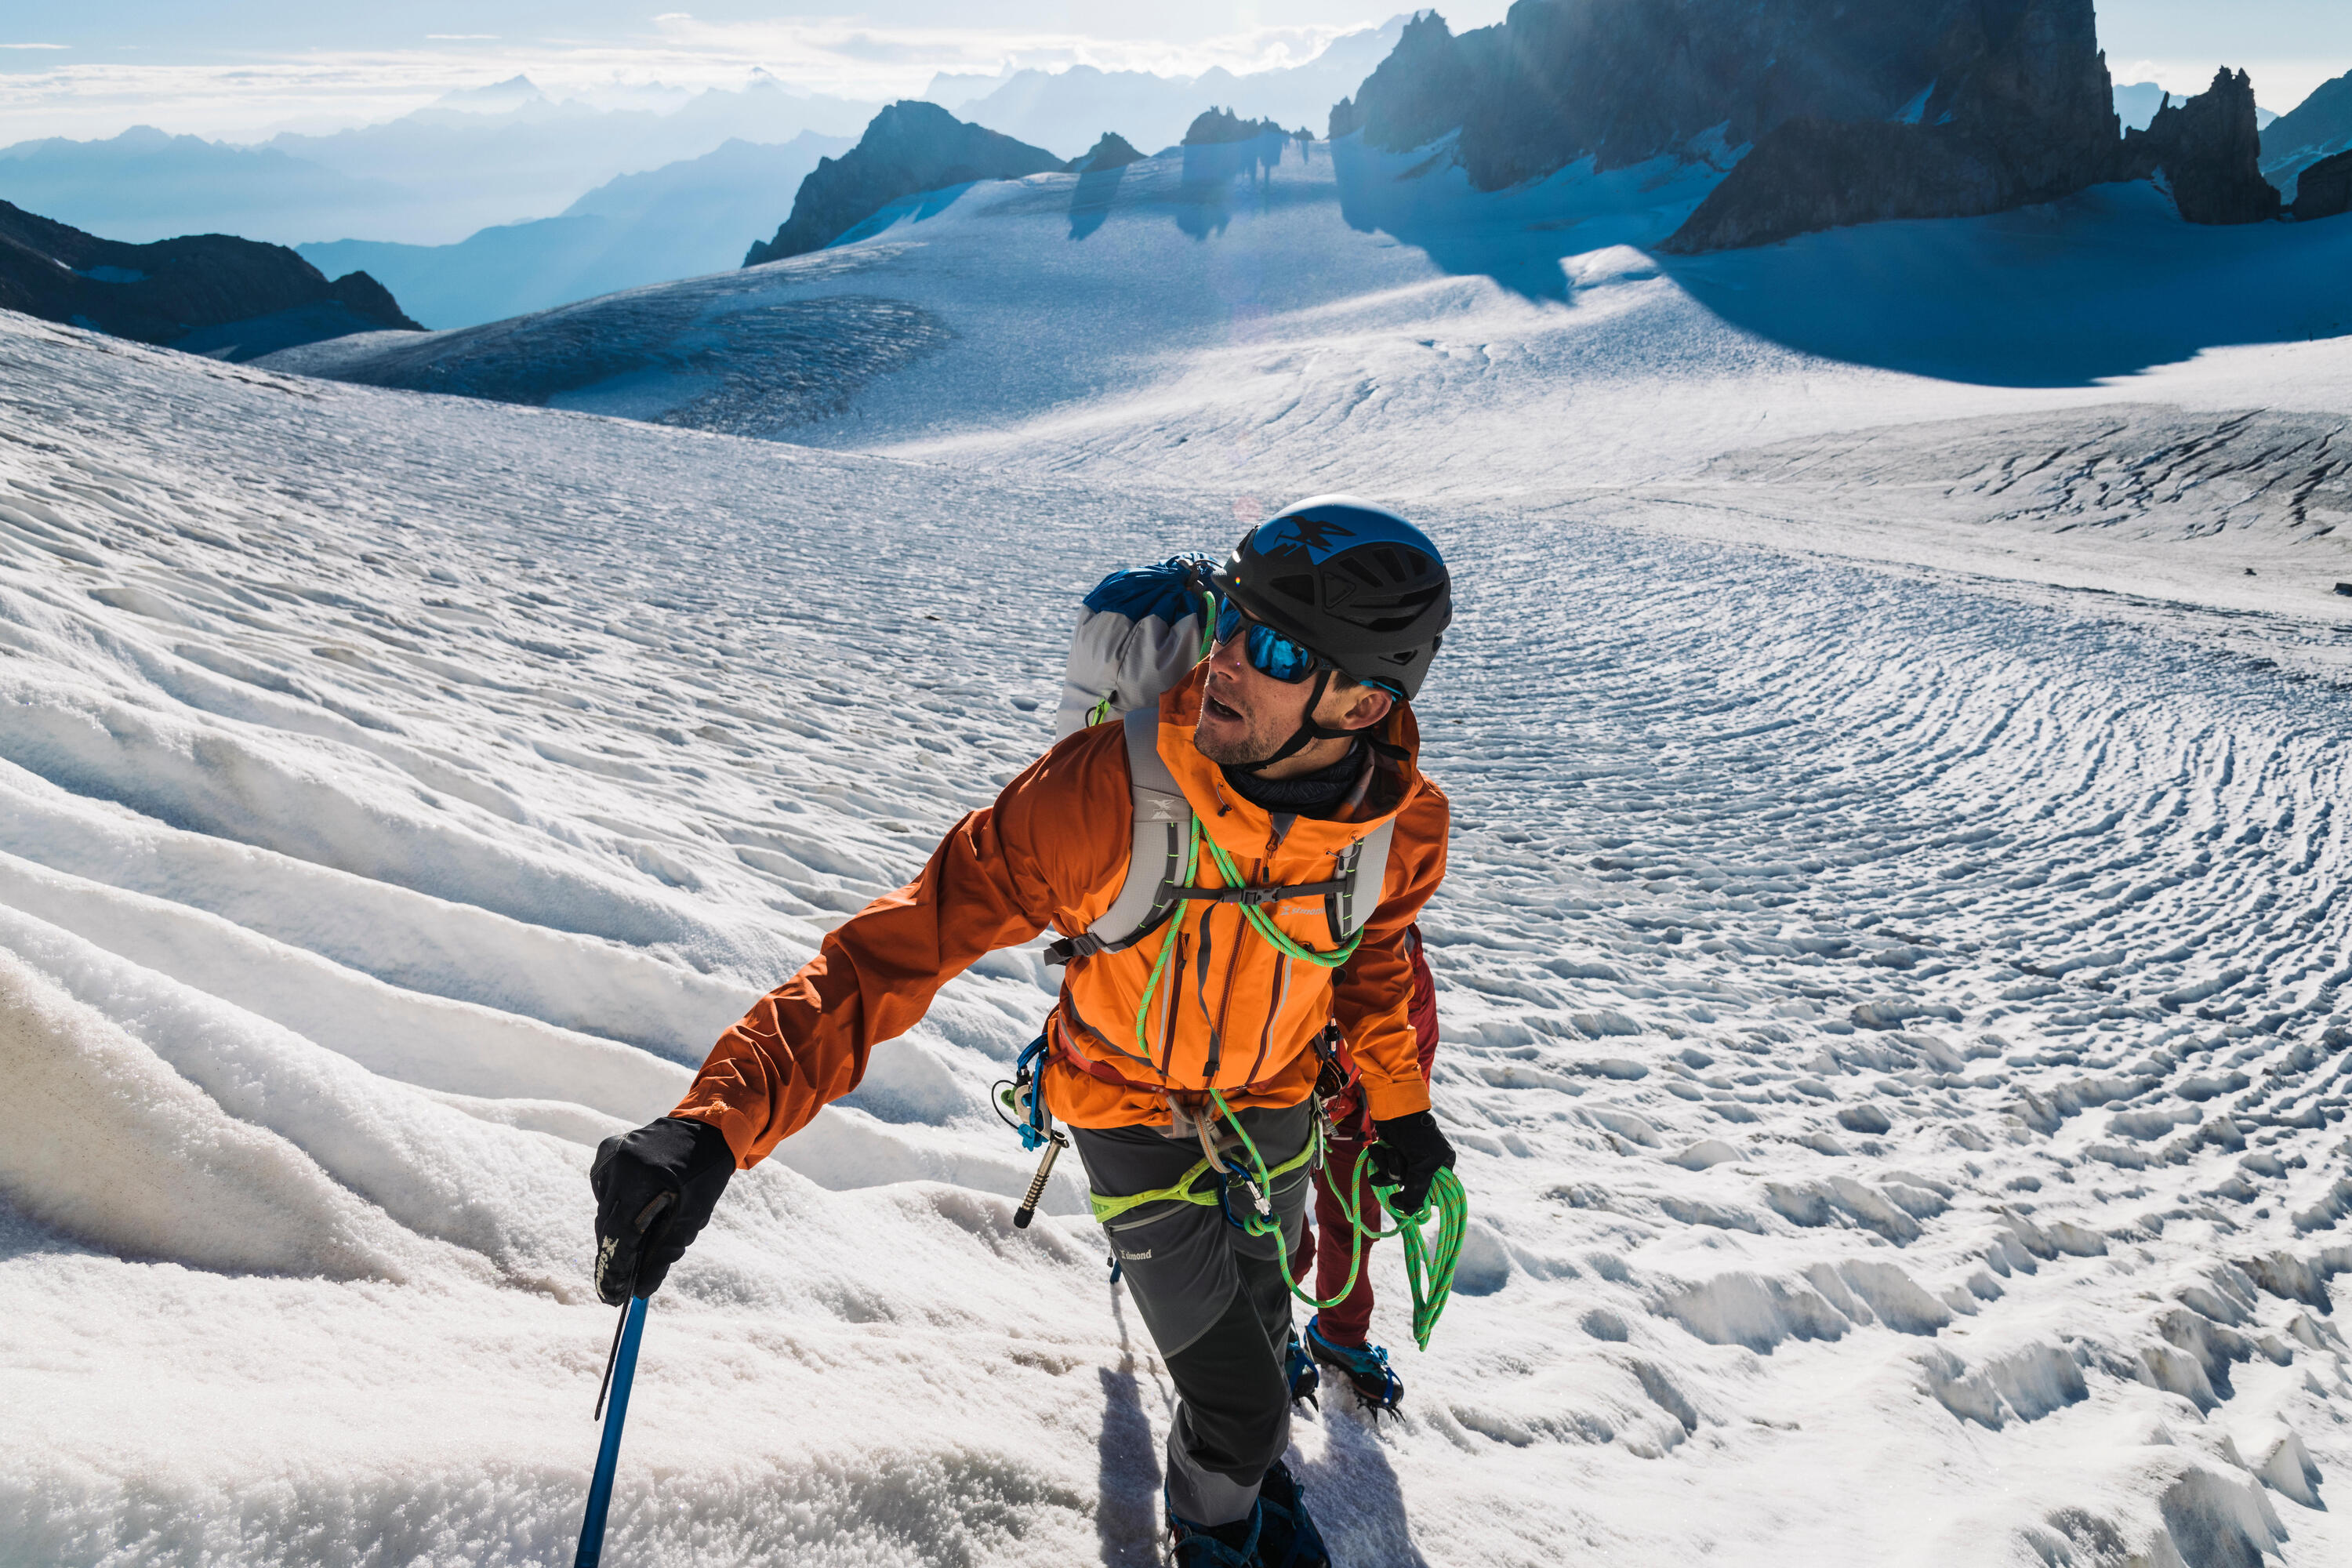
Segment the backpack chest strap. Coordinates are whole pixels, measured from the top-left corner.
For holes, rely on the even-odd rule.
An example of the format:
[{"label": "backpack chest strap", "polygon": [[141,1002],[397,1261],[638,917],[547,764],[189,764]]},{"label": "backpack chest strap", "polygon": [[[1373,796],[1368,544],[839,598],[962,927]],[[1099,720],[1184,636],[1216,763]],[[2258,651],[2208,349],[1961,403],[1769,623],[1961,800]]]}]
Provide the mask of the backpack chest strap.
[{"label": "backpack chest strap", "polygon": [[1155,704],[1130,710],[1120,719],[1129,770],[1132,803],[1132,838],[1125,880],[1110,906],[1084,931],[1048,943],[1043,957],[1050,967],[1133,946],[1161,927],[1187,903],[1227,904],[1255,910],[1295,899],[1321,900],[1335,943],[1346,944],[1360,932],[1378,903],[1394,824],[1383,821],[1341,856],[1338,877],[1316,882],[1270,887],[1228,885],[1216,888],[1195,888],[1195,816],[1158,748],[1159,714]]}]

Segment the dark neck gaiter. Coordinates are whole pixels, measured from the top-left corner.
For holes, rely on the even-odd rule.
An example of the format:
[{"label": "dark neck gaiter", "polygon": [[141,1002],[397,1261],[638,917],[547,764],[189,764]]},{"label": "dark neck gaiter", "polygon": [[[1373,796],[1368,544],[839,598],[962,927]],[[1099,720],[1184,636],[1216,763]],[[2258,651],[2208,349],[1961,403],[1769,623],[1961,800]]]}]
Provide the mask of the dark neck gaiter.
[{"label": "dark neck gaiter", "polygon": [[1237,795],[1271,813],[1319,818],[1333,816],[1350,795],[1370,758],[1368,749],[1359,741],[1338,763],[1326,769],[1296,777],[1270,779],[1229,767],[1220,769],[1225,783]]}]

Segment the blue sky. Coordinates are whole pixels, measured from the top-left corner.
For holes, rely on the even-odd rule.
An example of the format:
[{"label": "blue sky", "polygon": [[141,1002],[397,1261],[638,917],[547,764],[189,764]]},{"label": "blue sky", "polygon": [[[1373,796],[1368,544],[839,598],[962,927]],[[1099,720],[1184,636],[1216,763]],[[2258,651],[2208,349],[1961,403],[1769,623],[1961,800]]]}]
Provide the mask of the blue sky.
[{"label": "blue sky", "polygon": [[[1087,63],[1181,72],[1296,63],[1341,31],[1379,23],[1401,6],[1339,0],[1003,0],[980,7],[966,0],[677,0],[693,9],[666,13],[656,0],[407,0],[404,4],[339,5],[313,0],[6,0],[0,16],[0,143],[42,134],[110,135],[133,123],[244,140],[280,128],[325,129],[398,115],[448,89],[526,72],[552,90],[619,99],[644,84],[738,85],[758,66],[802,87],[869,100],[919,92],[933,72]],[[2284,111],[2322,80],[2352,68],[2352,0],[2101,0],[2101,35],[2118,82],[2150,79],[2187,91],[2202,86],[2219,62],[2250,68],[2263,104]],[[1499,20],[1508,0],[1440,6],[1457,29]]]}]

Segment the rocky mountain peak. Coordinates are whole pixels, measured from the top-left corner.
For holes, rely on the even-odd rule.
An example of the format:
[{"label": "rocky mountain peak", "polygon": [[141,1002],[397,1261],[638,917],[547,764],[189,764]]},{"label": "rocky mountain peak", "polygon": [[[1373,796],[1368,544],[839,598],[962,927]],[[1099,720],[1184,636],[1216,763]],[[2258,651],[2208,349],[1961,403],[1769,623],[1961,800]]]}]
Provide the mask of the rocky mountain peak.
[{"label": "rocky mountain peak", "polygon": [[1114,132],[1105,132],[1090,150],[1074,162],[1071,166],[1074,172],[1083,174],[1110,172],[1142,160],[1144,155],[1121,136]]},{"label": "rocky mountain peak", "polygon": [[1288,132],[1273,119],[1244,120],[1230,110],[1212,107],[1194,119],[1182,140],[1183,146],[1223,145],[1253,141],[1266,135],[1288,136]]},{"label": "rocky mountain peak", "polygon": [[892,202],[908,195],[982,180],[1017,178],[1067,167],[1054,153],[958,119],[938,104],[906,99],[886,107],[869,122],[858,144],[839,159],[824,158],[800,185],[791,214],[771,241],[752,245],[743,264],[752,266],[824,248]]},{"label": "rocky mountain peak", "polygon": [[1976,215],[2053,199],[2116,175],[2118,132],[2111,80],[2098,45],[2092,0],[1965,0],[1958,5],[1919,6],[1918,18],[1937,29],[1911,37],[1913,69],[1931,72],[1904,111],[1889,116],[1795,113],[1759,133],[1751,151],[1664,246],[1671,252],[1691,252],[1766,243],[1828,226],[1887,219]]},{"label": "rocky mountain peak", "polygon": [[2262,140],[2251,77],[2243,70],[2233,73],[2225,67],[2218,70],[2209,90],[2176,105],[2168,98],[2147,130],[2126,134],[2122,162],[2126,172],[2140,176],[2162,171],[2183,218],[2210,225],[2263,221],[2279,216],[2283,198],[2260,172]]}]

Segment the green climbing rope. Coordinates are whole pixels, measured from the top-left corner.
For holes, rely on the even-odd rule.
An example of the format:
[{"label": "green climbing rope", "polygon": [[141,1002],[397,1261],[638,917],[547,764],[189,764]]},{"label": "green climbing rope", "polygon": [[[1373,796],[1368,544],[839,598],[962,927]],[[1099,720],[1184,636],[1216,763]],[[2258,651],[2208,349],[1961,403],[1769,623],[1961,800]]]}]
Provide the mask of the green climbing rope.
[{"label": "green climbing rope", "polygon": [[[1451,1167],[1439,1170],[1430,1188],[1430,1205],[1416,1215],[1399,1215],[1408,1276],[1413,1301],[1413,1331],[1417,1346],[1424,1351],[1448,1300],[1465,1234],[1468,1215],[1465,1191]],[[1433,1246],[1424,1243],[1422,1228],[1433,1208],[1437,1217],[1437,1236]],[[1384,1207],[1393,1188],[1378,1189]]]},{"label": "green climbing rope", "polygon": [[[1149,1038],[1149,1015],[1155,995],[1176,944],[1176,938],[1181,926],[1181,906],[1168,928],[1161,932],[1160,950],[1148,974],[1147,983],[1139,999],[1135,1019],[1135,1039],[1138,1051],[1148,1062],[1151,1055]],[[1183,885],[1190,886],[1194,879],[1198,860],[1198,850],[1202,839],[1198,818],[1194,817],[1183,870]]]},{"label": "green climbing rope", "polygon": [[[1398,1224],[1390,1231],[1367,1223],[1353,1194],[1360,1179],[1365,1151],[1360,1150],[1347,1194],[1339,1199],[1350,1228],[1351,1262],[1347,1282],[1338,1294],[1325,1301],[1302,1288],[1291,1271],[1288,1246],[1278,1221],[1255,1215],[1242,1216],[1242,1227],[1251,1235],[1274,1235],[1284,1279],[1294,1296],[1318,1312],[1339,1304],[1351,1292],[1361,1269],[1365,1243],[1402,1233],[1413,1308],[1412,1321],[1416,1346],[1424,1351],[1449,1299],[1467,1223],[1466,1193],[1452,1169],[1442,1169],[1431,1184],[1428,1205],[1416,1214],[1399,1213],[1391,1201],[1398,1186],[1374,1184],[1371,1189],[1380,1205]],[[1273,1177],[1297,1168],[1302,1160],[1291,1161],[1270,1172],[1244,1127],[1216,1089],[1209,1092],[1219,1111],[1239,1135],[1263,1192],[1271,1200]],[[1319,1118],[1308,1151],[1319,1154],[1325,1148]],[[1438,1232],[1433,1245],[1423,1239],[1423,1229],[1435,1215]]]},{"label": "green climbing rope", "polygon": [[[1291,1269],[1287,1239],[1271,1214],[1240,1214],[1238,1222],[1248,1234],[1275,1236],[1282,1274],[1292,1295],[1318,1312],[1340,1303],[1353,1289],[1362,1268],[1366,1243],[1402,1234],[1412,1301],[1415,1344],[1424,1350],[1448,1301],[1466,1226],[1466,1193],[1451,1169],[1439,1172],[1430,1189],[1429,1205],[1417,1214],[1398,1214],[1391,1200],[1398,1186],[1370,1184],[1378,1205],[1397,1222],[1393,1228],[1381,1229],[1360,1197],[1366,1151],[1360,1149],[1344,1194],[1336,1194],[1350,1232],[1350,1268],[1339,1293],[1325,1301],[1301,1287]],[[1102,1225],[1150,1202],[1181,1202],[1207,1205],[1222,1202],[1218,1189],[1195,1186],[1212,1167],[1204,1157],[1169,1187],[1114,1198],[1089,1193],[1095,1218]],[[1270,1205],[1274,1181],[1328,1153],[1319,1117],[1307,1146],[1296,1157],[1271,1170],[1220,1091],[1209,1090],[1218,1110],[1239,1136],[1253,1170],[1257,1194]],[[1239,905],[1248,925],[1278,952],[1297,962],[1334,969],[1352,957],[1361,941],[1361,930],[1339,948],[1325,952],[1307,946],[1279,928],[1262,906]],[[1181,886],[1193,887],[1203,844],[1225,889],[1249,885],[1228,853],[1203,832],[1197,814],[1192,819]],[[1139,1051],[1149,1057],[1149,1014],[1176,945],[1181,915],[1162,937],[1136,1011],[1135,1036]],[[1216,600],[1203,592],[1203,633],[1200,656],[1204,660],[1213,649]],[[1094,722],[1109,714],[1108,699],[1089,717]],[[1436,1240],[1425,1241],[1423,1231],[1434,1215]]]},{"label": "green climbing rope", "polygon": [[[1467,1196],[1454,1171],[1443,1169],[1432,1184],[1429,1206],[1417,1214],[1398,1214],[1390,1199],[1397,1187],[1374,1184],[1370,1188],[1381,1207],[1398,1222],[1385,1230],[1364,1214],[1368,1206],[1358,1198],[1366,1151],[1360,1149],[1345,1191],[1334,1191],[1350,1231],[1350,1265],[1345,1282],[1331,1299],[1318,1299],[1292,1273],[1286,1236],[1270,1212],[1275,1180],[1322,1158],[1328,1151],[1318,1118],[1307,1145],[1295,1157],[1269,1169],[1246,1130],[1218,1090],[1211,1090],[1213,1102],[1239,1135],[1254,1175],[1255,1193],[1265,1200],[1269,1213],[1231,1211],[1247,1235],[1276,1237],[1278,1261],[1287,1288],[1297,1299],[1317,1312],[1340,1304],[1352,1292],[1360,1275],[1367,1243],[1402,1235],[1413,1306],[1412,1323],[1416,1346],[1424,1350],[1448,1301],[1466,1226]],[[1090,1207],[1097,1223],[1105,1226],[1149,1204],[1172,1201],[1213,1207],[1225,1201],[1217,1186],[1199,1184],[1213,1170],[1205,1157],[1191,1166],[1170,1186],[1115,1197],[1089,1192]],[[1438,1228],[1433,1245],[1424,1239],[1423,1229],[1433,1214]]]},{"label": "green climbing rope", "polygon": [[[1353,955],[1363,936],[1360,929],[1343,946],[1327,952],[1308,948],[1280,929],[1263,907],[1252,903],[1239,906],[1251,927],[1271,945],[1292,959],[1324,968],[1337,968]],[[1193,819],[1196,845],[1204,842],[1225,888],[1241,888],[1248,885],[1226,851],[1213,839],[1202,836],[1197,816]]]}]

